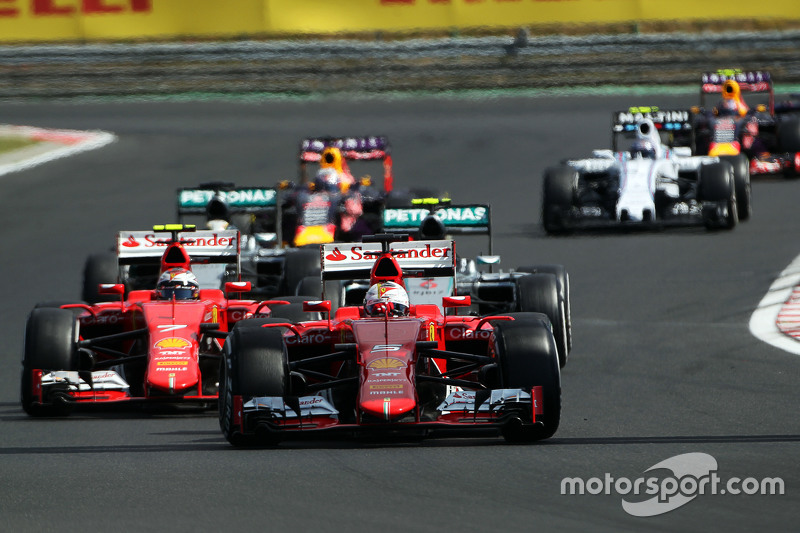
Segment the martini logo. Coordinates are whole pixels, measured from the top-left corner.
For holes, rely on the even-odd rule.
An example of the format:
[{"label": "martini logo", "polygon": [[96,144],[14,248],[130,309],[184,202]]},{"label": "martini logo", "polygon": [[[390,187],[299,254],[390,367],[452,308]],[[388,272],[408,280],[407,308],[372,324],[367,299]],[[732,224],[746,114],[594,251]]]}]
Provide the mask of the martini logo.
[{"label": "martini logo", "polygon": [[346,256],[338,249],[340,248],[335,248],[334,251],[326,256],[326,259],[330,261],[341,261],[346,259]]},{"label": "martini logo", "polygon": [[136,241],[136,240],[133,235],[130,235],[127,240],[122,243],[122,246],[131,248],[140,246],[140,243]]},{"label": "martini logo", "polygon": [[184,349],[188,348],[192,345],[188,340],[181,338],[173,337],[165,338],[155,343],[155,348],[164,349]]},{"label": "martini logo", "polygon": [[423,288],[426,289],[433,289],[437,287],[438,285],[433,279],[429,279],[424,281],[419,285]]},{"label": "martini logo", "polygon": [[372,369],[395,369],[405,367],[405,363],[400,359],[392,357],[385,357],[376,359],[367,364],[367,368]]}]

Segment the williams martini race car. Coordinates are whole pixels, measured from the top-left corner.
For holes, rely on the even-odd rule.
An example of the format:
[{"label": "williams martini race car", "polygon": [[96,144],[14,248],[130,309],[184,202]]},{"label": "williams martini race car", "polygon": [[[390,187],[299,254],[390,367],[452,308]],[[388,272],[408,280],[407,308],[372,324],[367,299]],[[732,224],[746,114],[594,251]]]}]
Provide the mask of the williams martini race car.
[{"label": "williams martini race car", "polygon": [[204,265],[197,262],[198,258],[237,265],[238,231],[226,230],[209,234],[181,225],[155,227],[153,232],[139,238],[135,232],[123,232],[133,261],[137,250],[141,250],[141,258],[149,259],[148,243],[160,250],[160,279],[148,290],[132,290],[124,297],[124,284],[105,284],[98,289],[101,294],[116,296],[117,300],[89,305],[82,303],[57,305],[43,304],[34,308],[27,320],[22,364],[21,401],[23,409],[31,416],[59,416],[68,414],[76,405],[94,405],[125,402],[156,402],[214,404],[218,396],[219,369],[223,343],[231,327],[240,320],[255,316],[270,316],[269,302],[229,299],[226,294],[249,291],[249,282],[225,282],[225,293],[217,288],[201,289],[196,275]]},{"label": "williams martini race car", "polygon": [[[546,232],[554,234],[580,228],[639,227],[703,224],[710,229],[732,229],[738,221],[749,218],[751,210],[751,192],[748,166],[741,156],[718,157],[692,156],[691,151],[692,125],[689,110],[660,110],[656,107],[636,107],[612,114],[612,150],[594,150],[590,158],[567,160],[560,165],[546,169],[544,174],[542,204],[542,223]],[[631,143],[627,150],[618,149],[622,142]],[[670,147],[662,143],[662,135],[670,139]]]},{"label": "williams martini race car", "polygon": [[[775,103],[774,88],[770,73],[759,71],[741,71],[736,68],[703,74],[701,88],[701,106],[692,109],[695,153],[714,156],[745,156],[751,175],[781,174],[788,177],[800,175],[800,99]],[[705,98],[710,95],[720,98],[715,107],[707,108]],[[750,106],[745,100],[744,93],[750,95]],[[760,95],[762,102],[755,101]]]},{"label": "williams martini race car", "polygon": [[[438,305],[409,302],[407,296],[384,302],[382,298],[402,292],[404,282],[414,277],[455,276],[455,246],[452,240],[406,242],[407,236],[385,235],[364,239],[368,242],[323,244],[321,251],[323,279],[370,279],[382,301],[375,305],[341,307],[326,320],[260,324],[257,319],[236,324],[225,346],[219,405],[220,428],[228,441],[235,445],[273,443],[302,436],[340,434],[418,438],[468,430],[487,430],[513,441],[531,441],[552,437],[560,421],[561,388],[558,355],[549,320],[541,313],[520,313],[480,317],[442,313]],[[447,296],[439,304],[449,310],[470,305],[469,296]],[[330,301],[309,301],[304,304],[307,311],[330,312]]]}]

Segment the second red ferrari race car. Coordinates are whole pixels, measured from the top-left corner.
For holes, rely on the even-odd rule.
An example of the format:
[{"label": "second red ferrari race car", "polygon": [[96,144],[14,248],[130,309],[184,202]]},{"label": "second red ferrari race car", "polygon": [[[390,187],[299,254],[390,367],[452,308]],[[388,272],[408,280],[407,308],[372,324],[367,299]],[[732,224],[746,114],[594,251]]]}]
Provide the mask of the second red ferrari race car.
[{"label": "second red ferrari race car", "polygon": [[[193,226],[156,226],[153,232],[120,232],[119,241],[126,262],[151,261],[154,249],[161,255],[159,283],[150,290],[133,290],[125,297],[124,283],[102,284],[99,293],[115,296],[118,300],[90,305],[85,303],[40,305],[33,309],[27,320],[22,366],[21,401],[23,409],[31,416],[65,416],[77,405],[140,401],[155,402],[215,404],[218,392],[218,374],[223,343],[232,325],[240,320],[254,316],[270,316],[269,303],[287,305],[286,301],[264,302],[230,299],[220,288],[202,289],[194,270],[216,264],[238,269],[239,236],[236,230],[195,231]],[[229,281],[224,286],[226,293],[246,292],[251,288],[248,282]]]},{"label": "second red ferrari race car", "polygon": [[[322,246],[323,279],[371,279],[364,306],[342,306],[326,320],[278,323],[249,320],[237,323],[225,345],[219,404],[220,427],[227,440],[234,445],[270,443],[303,436],[333,434],[352,435],[429,437],[453,431],[487,430],[513,441],[532,441],[552,437],[560,423],[561,387],[558,354],[549,319],[541,313],[513,313],[480,317],[455,314],[459,308],[470,306],[470,296],[445,296],[438,305],[411,302],[403,286],[406,278],[455,276],[455,243],[451,240],[407,242],[408,236],[382,234],[365,238],[363,243],[333,243]],[[305,302],[308,311],[330,312],[330,300]]]}]

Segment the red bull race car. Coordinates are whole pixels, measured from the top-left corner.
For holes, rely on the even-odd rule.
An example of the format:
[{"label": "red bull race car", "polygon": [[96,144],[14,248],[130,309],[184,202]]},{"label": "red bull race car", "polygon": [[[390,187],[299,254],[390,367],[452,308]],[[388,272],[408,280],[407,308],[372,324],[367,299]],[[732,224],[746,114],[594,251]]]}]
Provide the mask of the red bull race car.
[{"label": "red bull race car", "polygon": [[451,432],[484,431],[501,434],[509,441],[532,441],[552,437],[560,423],[561,387],[558,354],[549,319],[541,313],[512,313],[479,317],[456,314],[459,309],[471,305],[469,296],[444,296],[438,304],[416,303],[405,292],[403,283],[416,277],[455,276],[455,244],[452,240],[408,241],[408,236],[385,234],[365,238],[363,243],[332,243],[321,246],[322,275],[324,280],[369,278],[372,284],[364,305],[341,306],[332,314],[329,300],[307,301],[304,309],[329,314],[325,320],[279,323],[255,320],[240,321],[234,328],[225,346],[220,389],[219,418],[223,434],[232,445],[273,444],[283,440],[322,435],[431,437]]},{"label": "red bull race car", "polygon": [[[701,106],[692,109],[695,153],[700,155],[736,157],[744,154],[751,175],[781,174],[787,176],[800,176],[800,100],[793,99],[776,104],[772,79],[769,72],[729,69],[703,74],[701,89]],[[706,100],[711,95],[719,100],[710,108],[706,107]],[[744,94],[750,95],[751,102],[745,100]]]},{"label": "red bull race car", "polygon": [[231,299],[231,294],[249,291],[249,282],[226,281],[223,289],[202,289],[199,274],[205,267],[219,264],[234,269],[238,268],[239,236],[236,230],[196,231],[189,225],[155,226],[152,232],[119,232],[121,260],[133,263],[150,261],[155,250],[160,258],[160,280],[148,290],[132,290],[126,295],[123,283],[103,284],[99,293],[116,297],[116,301],[96,303],[44,304],[34,308],[27,320],[22,364],[21,401],[23,409],[31,416],[66,416],[76,405],[94,405],[125,402],[157,402],[215,404],[218,396],[219,371],[222,348],[230,328],[240,320],[254,316],[269,317],[271,302]]}]

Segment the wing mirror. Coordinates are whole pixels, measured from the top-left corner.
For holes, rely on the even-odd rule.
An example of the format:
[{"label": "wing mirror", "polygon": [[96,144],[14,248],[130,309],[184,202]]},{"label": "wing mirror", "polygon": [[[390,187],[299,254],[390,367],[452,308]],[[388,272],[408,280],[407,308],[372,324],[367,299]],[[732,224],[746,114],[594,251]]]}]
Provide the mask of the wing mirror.
[{"label": "wing mirror", "polygon": [[451,296],[443,297],[442,301],[444,308],[450,308],[467,307],[471,305],[471,297],[467,295],[465,296]]},{"label": "wing mirror", "polygon": [[303,302],[303,312],[330,312],[331,308],[331,300],[325,300],[321,301],[319,300],[312,301],[307,301]]},{"label": "wing mirror", "polygon": [[123,295],[125,291],[125,284],[117,283],[119,284],[98,284],[98,293],[101,295]]},{"label": "wing mirror", "polygon": [[238,293],[249,292],[252,286],[251,282],[226,282],[224,288],[226,293]]}]

